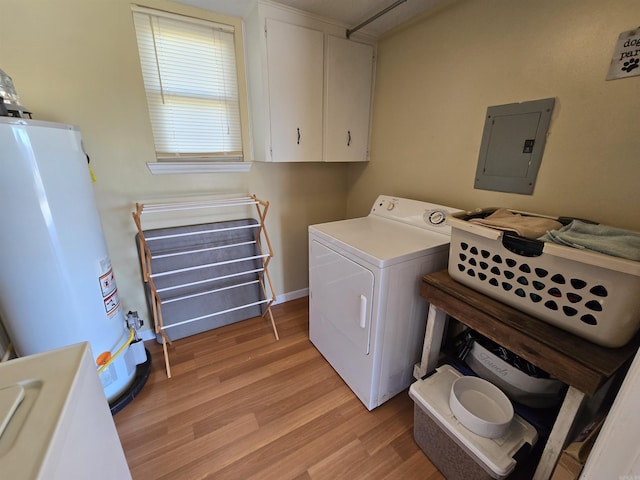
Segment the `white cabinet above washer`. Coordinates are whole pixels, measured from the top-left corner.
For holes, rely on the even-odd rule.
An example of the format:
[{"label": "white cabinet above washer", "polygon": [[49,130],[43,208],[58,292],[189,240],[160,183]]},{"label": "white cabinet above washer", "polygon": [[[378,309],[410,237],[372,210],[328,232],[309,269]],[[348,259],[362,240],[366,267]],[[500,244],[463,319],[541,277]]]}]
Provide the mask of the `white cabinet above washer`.
[{"label": "white cabinet above washer", "polygon": [[299,161],[312,161],[322,158],[323,80],[323,32],[267,18],[267,79],[269,87],[269,130],[271,134],[271,152],[272,160],[279,160],[295,159]]},{"label": "white cabinet above washer", "polygon": [[368,161],[369,132],[374,65],[375,41],[364,34],[354,35],[355,40],[346,40],[346,27],[291,8],[259,0],[245,19],[245,42],[247,53],[248,84],[254,160],[273,162]]},{"label": "white cabinet above washer", "polygon": [[326,44],[325,81],[325,141],[324,160],[329,162],[354,161],[368,161],[369,132],[372,91],[372,80],[374,57],[374,47],[368,44],[360,43],[328,34]]}]

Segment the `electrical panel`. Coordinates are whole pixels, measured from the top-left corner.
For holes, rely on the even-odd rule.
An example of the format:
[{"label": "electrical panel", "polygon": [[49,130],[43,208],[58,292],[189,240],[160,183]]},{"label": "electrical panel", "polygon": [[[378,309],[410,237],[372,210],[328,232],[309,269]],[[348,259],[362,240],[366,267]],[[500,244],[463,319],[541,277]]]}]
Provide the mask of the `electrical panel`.
[{"label": "electrical panel", "polygon": [[532,194],[543,153],[548,129],[555,101],[554,97],[533,101],[488,107],[474,184],[475,188],[480,189],[523,194]]}]

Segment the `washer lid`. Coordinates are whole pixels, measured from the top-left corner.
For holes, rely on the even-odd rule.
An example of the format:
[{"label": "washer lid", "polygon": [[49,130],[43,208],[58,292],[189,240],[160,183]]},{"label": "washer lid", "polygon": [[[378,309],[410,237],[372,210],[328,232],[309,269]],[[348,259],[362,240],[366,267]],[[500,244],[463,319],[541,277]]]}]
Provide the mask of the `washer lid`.
[{"label": "washer lid", "polygon": [[382,268],[443,250],[448,250],[451,237],[447,235],[407,225],[397,221],[371,215],[369,216],[309,226],[309,233],[318,236],[326,244],[333,245],[344,250],[348,254],[356,256],[378,268]]},{"label": "washer lid", "polygon": [[[56,450],[66,440],[69,429],[69,421],[62,421],[77,413],[72,408],[79,402],[71,399],[72,391],[85,384],[77,381],[82,364],[88,373],[94,366],[89,343],[85,342],[54,350],[18,358],[0,364],[0,389],[9,394],[8,404],[5,408],[7,422],[0,440],[0,470],[3,478],[11,479],[42,478],[39,474],[46,462],[57,463],[51,457],[60,451]],[[13,410],[9,416],[7,410]],[[21,389],[14,389],[17,384]]]},{"label": "washer lid", "polygon": [[12,385],[0,388],[0,439],[6,427],[9,423],[18,407],[23,400],[25,395],[25,391],[22,385],[16,383]]}]

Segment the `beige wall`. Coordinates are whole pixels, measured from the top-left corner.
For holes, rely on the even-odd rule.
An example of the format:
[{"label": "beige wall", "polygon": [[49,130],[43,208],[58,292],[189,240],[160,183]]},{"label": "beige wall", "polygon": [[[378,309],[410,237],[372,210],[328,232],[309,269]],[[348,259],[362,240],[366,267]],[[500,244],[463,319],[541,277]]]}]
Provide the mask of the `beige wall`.
[{"label": "beige wall", "polygon": [[[636,118],[639,107],[640,76],[609,82],[604,80],[618,33],[638,26],[628,13],[633,11],[637,0],[515,0],[460,0],[434,16],[423,18],[383,39],[379,45],[371,152],[369,164],[255,164],[249,174],[225,174],[152,176],[145,163],[153,160],[153,148],[129,5],[127,0],[3,0],[0,34],[0,67],[12,76],[23,103],[34,111],[38,119],[78,124],[99,181],[95,187],[106,238],[125,309],[146,310],[133,236],[135,231],[131,216],[135,201],[209,193],[254,193],[271,202],[267,224],[276,253],[271,272],[278,295],[307,288],[307,224],[366,214],[378,193],[411,197],[466,208],[497,205],[555,215],[575,215],[640,231],[639,199],[640,143]],[[552,97],[557,99],[549,136],[535,192],[531,196],[496,193],[472,189],[486,106]],[[162,0],[146,0],[140,3],[185,13],[204,14],[192,8]]]},{"label": "beige wall", "polygon": [[[33,111],[36,119],[76,124],[81,128],[86,149],[98,179],[95,188],[109,252],[125,309],[138,309],[148,320],[134,239],[135,229],[131,215],[135,202],[153,199],[219,193],[254,193],[271,203],[267,219],[267,225],[276,255],[271,264],[271,273],[277,295],[307,288],[307,225],[344,217],[346,209],[346,166],[315,164],[255,164],[249,174],[150,175],[145,162],[155,160],[129,0],[3,0],[0,33],[0,67],[12,76],[22,103]],[[146,0],[139,3],[180,12],[206,16],[207,12],[161,0]]]},{"label": "beige wall", "polygon": [[[349,171],[348,216],[365,214],[378,193],[406,196],[464,208],[503,206],[546,214],[589,218],[616,226],[640,230],[640,134],[637,120],[640,109],[640,76],[611,81],[604,81],[619,33],[638,27],[637,0],[460,0],[443,11],[387,36],[379,43],[373,124],[371,160],[368,165],[351,165]],[[487,106],[539,99],[555,96],[556,104],[534,194],[529,196],[474,190],[473,184]]]}]

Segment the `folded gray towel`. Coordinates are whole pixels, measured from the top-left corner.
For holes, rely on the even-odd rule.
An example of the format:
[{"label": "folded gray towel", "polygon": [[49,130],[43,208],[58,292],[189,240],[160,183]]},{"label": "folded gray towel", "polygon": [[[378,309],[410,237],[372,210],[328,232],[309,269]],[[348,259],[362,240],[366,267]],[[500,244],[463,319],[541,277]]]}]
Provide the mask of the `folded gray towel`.
[{"label": "folded gray towel", "polygon": [[640,232],[632,231],[600,224],[590,224],[578,220],[574,220],[569,224],[558,230],[552,230],[541,236],[539,240],[577,248],[587,249],[614,256],[636,261],[640,261]]}]

